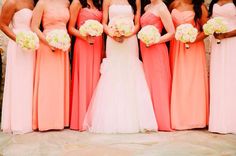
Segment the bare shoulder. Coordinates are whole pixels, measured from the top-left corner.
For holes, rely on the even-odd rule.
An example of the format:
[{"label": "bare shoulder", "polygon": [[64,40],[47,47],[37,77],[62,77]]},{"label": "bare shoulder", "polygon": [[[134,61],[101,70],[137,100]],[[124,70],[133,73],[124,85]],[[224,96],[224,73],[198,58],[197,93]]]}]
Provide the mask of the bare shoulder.
[{"label": "bare shoulder", "polygon": [[170,4],[169,9],[171,11],[179,6],[181,3],[179,0],[175,0]]},{"label": "bare shoulder", "polygon": [[170,10],[169,12],[168,8],[165,3],[161,2],[163,3],[159,5],[157,9],[158,10],[158,14],[162,17],[166,17],[166,15],[170,14]]},{"label": "bare shoulder", "polygon": [[10,7],[8,6],[15,7],[16,7],[17,3],[16,0],[8,0],[4,3],[3,8],[5,6],[6,7]]},{"label": "bare shoulder", "polygon": [[149,4],[144,7],[144,11],[146,11],[150,8],[150,4]]},{"label": "bare shoulder", "polygon": [[17,4],[16,0],[7,0],[2,7],[2,12],[10,12],[8,11],[12,12],[16,11]]},{"label": "bare shoulder", "polygon": [[158,5],[159,10],[164,10],[162,11],[168,10],[167,5],[163,2],[161,2],[160,5]]},{"label": "bare shoulder", "polygon": [[6,5],[4,4],[9,5],[16,5],[17,4],[16,0],[5,0],[7,1],[3,4]]},{"label": "bare shoulder", "polygon": [[202,11],[208,10],[206,5],[204,4],[202,4],[201,7]]},{"label": "bare shoulder", "polygon": [[72,4],[76,4],[81,5],[81,4],[79,0],[73,0],[72,3]]},{"label": "bare shoulder", "polygon": [[111,2],[113,1],[109,0],[104,0],[103,3],[103,4],[107,6],[111,5]]},{"label": "bare shoulder", "polygon": [[46,4],[46,0],[39,0],[36,5],[38,7],[44,7]]}]

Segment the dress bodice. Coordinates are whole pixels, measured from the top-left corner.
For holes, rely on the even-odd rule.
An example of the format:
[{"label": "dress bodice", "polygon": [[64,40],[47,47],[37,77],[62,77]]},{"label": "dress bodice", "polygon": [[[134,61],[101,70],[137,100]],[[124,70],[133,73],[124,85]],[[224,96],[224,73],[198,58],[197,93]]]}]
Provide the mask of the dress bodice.
[{"label": "dress bodice", "polygon": [[130,5],[129,5],[114,4],[110,5],[109,10],[109,20],[113,20],[111,19],[119,17],[125,18],[129,18],[127,19],[133,20],[134,18],[134,16],[132,8]]},{"label": "dress bodice", "polygon": [[13,17],[12,22],[13,29],[30,29],[30,25],[32,16],[32,10],[28,9],[29,8],[26,8],[22,9],[16,12]]},{"label": "dress bodice", "polygon": [[67,2],[66,2],[62,4],[56,4],[56,6],[54,6],[51,4],[46,4],[46,6],[43,15],[42,22],[44,30],[45,31],[55,29],[67,29],[66,26],[70,16]]},{"label": "dress bodice", "polygon": [[86,8],[82,8],[84,9],[81,9],[78,16],[77,25],[78,26],[80,27],[85,21],[89,19],[96,20],[100,22],[101,22],[102,18],[102,12],[98,10]]},{"label": "dress bodice", "polygon": [[211,16],[215,17],[219,16],[224,18],[224,19],[228,25],[228,27],[229,31],[235,29],[236,29],[236,8],[234,4],[232,3],[228,3],[221,6],[220,5],[216,3],[215,5],[214,3],[213,10],[213,15]]},{"label": "dress bodice", "polygon": [[157,16],[150,12],[146,12],[141,18],[141,27],[143,27],[147,25],[152,25],[156,27],[159,31],[160,32],[161,32],[163,28],[163,24],[161,18],[158,16]]},{"label": "dress bodice", "polygon": [[175,26],[176,27],[182,24],[189,23],[194,25],[195,21],[194,23],[194,19],[195,13],[192,11],[180,11],[176,9],[173,9],[171,13],[171,14],[173,21],[173,22]]}]

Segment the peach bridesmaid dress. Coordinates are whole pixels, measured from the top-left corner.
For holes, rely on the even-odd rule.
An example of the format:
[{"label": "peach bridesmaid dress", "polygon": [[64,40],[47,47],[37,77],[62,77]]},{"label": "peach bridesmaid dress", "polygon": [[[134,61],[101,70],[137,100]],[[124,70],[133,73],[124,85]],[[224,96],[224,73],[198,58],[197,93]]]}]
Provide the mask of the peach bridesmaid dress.
[{"label": "peach bridesmaid dress", "polygon": [[[94,38],[96,39],[93,45],[91,45],[87,42],[79,38],[77,38],[75,42],[73,59],[72,78],[71,108],[70,123],[70,128],[76,130],[83,131],[83,124],[84,118],[92,96],[94,90],[97,84],[100,74],[100,66],[102,58],[103,45],[102,36]],[[91,19],[101,22],[102,18],[102,13],[98,10],[86,8],[82,8],[79,13],[77,23],[78,29],[86,20]]]},{"label": "peach bridesmaid dress", "polygon": [[[170,114],[170,102],[171,80],[171,76],[170,71],[168,51],[167,47],[165,43],[157,44],[147,48],[142,42],[140,42],[141,50],[141,52],[143,60],[144,70],[151,94],[154,109],[156,118],[157,120],[159,130],[168,131],[172,130],[171,129]],[[153,25],[161,32],[163,28],[163,24],[161,18],[157,16],[150,12],[146,12],[141,18],[141,26],[143,27],[147,25]]]},{"label": "peach bridesmaid dress", "polygon": [[[236,41],[236,37],[228,38],[221,40],[221,44],[217,44],[214,36],[211,41],[212,43],[211,59],[210,82],[210,87],[211,91],[210,98],[210,112],[209,131],[213,132],[224,133],[236,133],[236,99],[235,95],[236,85],[236,72],[235,68],[236,64],[236,52],[235,47]],[[221,6],[216,3],[213,7],[213,17],[219,16],[224,18],[227,23],[228,31],[235,30],[236,28],[236,6],[232,3],[228,3]]]},{"label": "peach bridesmaid dress", "polygon": [[[33,113],[33,129],[42,131],[54,129],[62,129],[66,126],[69,126],[69,63],[69,58],[67,52],[58,51],[52,52],[50,48],[46,45],[40,42],[40,46],[37,52],[36,66],[35,83],[34,90]],[[45,35],[52,30],[56,29],[60,29],[67,30],[66,25],[69,19],[69,14],[68,5],[65,1],[65,4],[57,4],[57,6],[50,5],[50,3],[46,3],[45,9],[43,15],[43,26],[44,30],[43,32]]]},{"label": "peach bridesmaid dress", "polygon": [[[180,130],[206,127],[208,120],[208,97],[209,99],[208,87],[207,70],[204,43],[203,41],[191,44],[189,49],[186,49],[184,44],[174,39],[171,43],[170,50],[170,61],[172,77],[172,83],[171,106],[171,114],[172,128],[175,129]],[[181,24],[186,23],[190,23],[195,25],[194,19],[194,15],[195,15],[193,11],[180,11],[175,8],[172,12],[173,21],[176,27]]]},{"label": "peach bridesmaid dress", "polygon": [[[1,128],[4,132],[10,132],[14,134],[21,134],[33,131],[32,130],[32,110],[33,92],[33,88],[35,57],[35,52],[25,51],[18,47],[15,41],[9,40],[7,51],[6,73],[4,90],[3,103],[2,115]],[[27,7],[16,12],[13,17],[12,24],[12,29],[14,33],[16,33],[22,30],[30,31],[30,25],[32,14],[32,10],[28,9]]]}]

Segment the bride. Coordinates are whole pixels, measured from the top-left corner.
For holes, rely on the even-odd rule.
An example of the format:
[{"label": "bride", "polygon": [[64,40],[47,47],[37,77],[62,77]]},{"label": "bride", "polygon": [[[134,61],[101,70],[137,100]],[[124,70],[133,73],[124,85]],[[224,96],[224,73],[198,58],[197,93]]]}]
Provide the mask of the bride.
[{"label": "bride", "polygon": [[[91,132],[98,133],[134,133],[148,131],[157,131],[157,125],[152,104],[150,95],[144,73],[142,64],[139,58],[138,42],[136,35],[139,29],[140,9],[140,0],[105,0],[103,4],[103,20],[104,30],[107,35],[106,52],[107,58],[104,59],[101,68],[101,76],[94,94],[84,122],[84,128]],[[127,37],[113,37],[107,22],[117,19],[117,17],[125,18],[131,21],[134,27],[132,34]]]}]

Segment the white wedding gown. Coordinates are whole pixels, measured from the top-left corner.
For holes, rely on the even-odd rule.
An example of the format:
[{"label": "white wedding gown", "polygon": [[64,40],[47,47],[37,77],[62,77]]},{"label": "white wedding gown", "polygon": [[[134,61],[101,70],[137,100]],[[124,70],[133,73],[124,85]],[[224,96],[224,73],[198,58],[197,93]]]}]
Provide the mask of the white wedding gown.
[{"label": "white wedding gown", "polygon": [[[119,43],[108,37],[107,40],[106,52],[107,58],[103,59],[103,62],[101,66],[101,77],[98,83],[85,118],[84,128],[91,132],[100,133],[131,133],[142,132],[148,130],[153,131],[157,131],[157,124],[150,95],[144,73],[142,63],[139,59],[139,54],[137,37],[133,36],[121,43]],[[130,19],[132,22],[134,17],[132,9],[130,5],[116,5],[112,4],[109,9],[109,15],[110,21],[116,17],[124,17]]]}]

